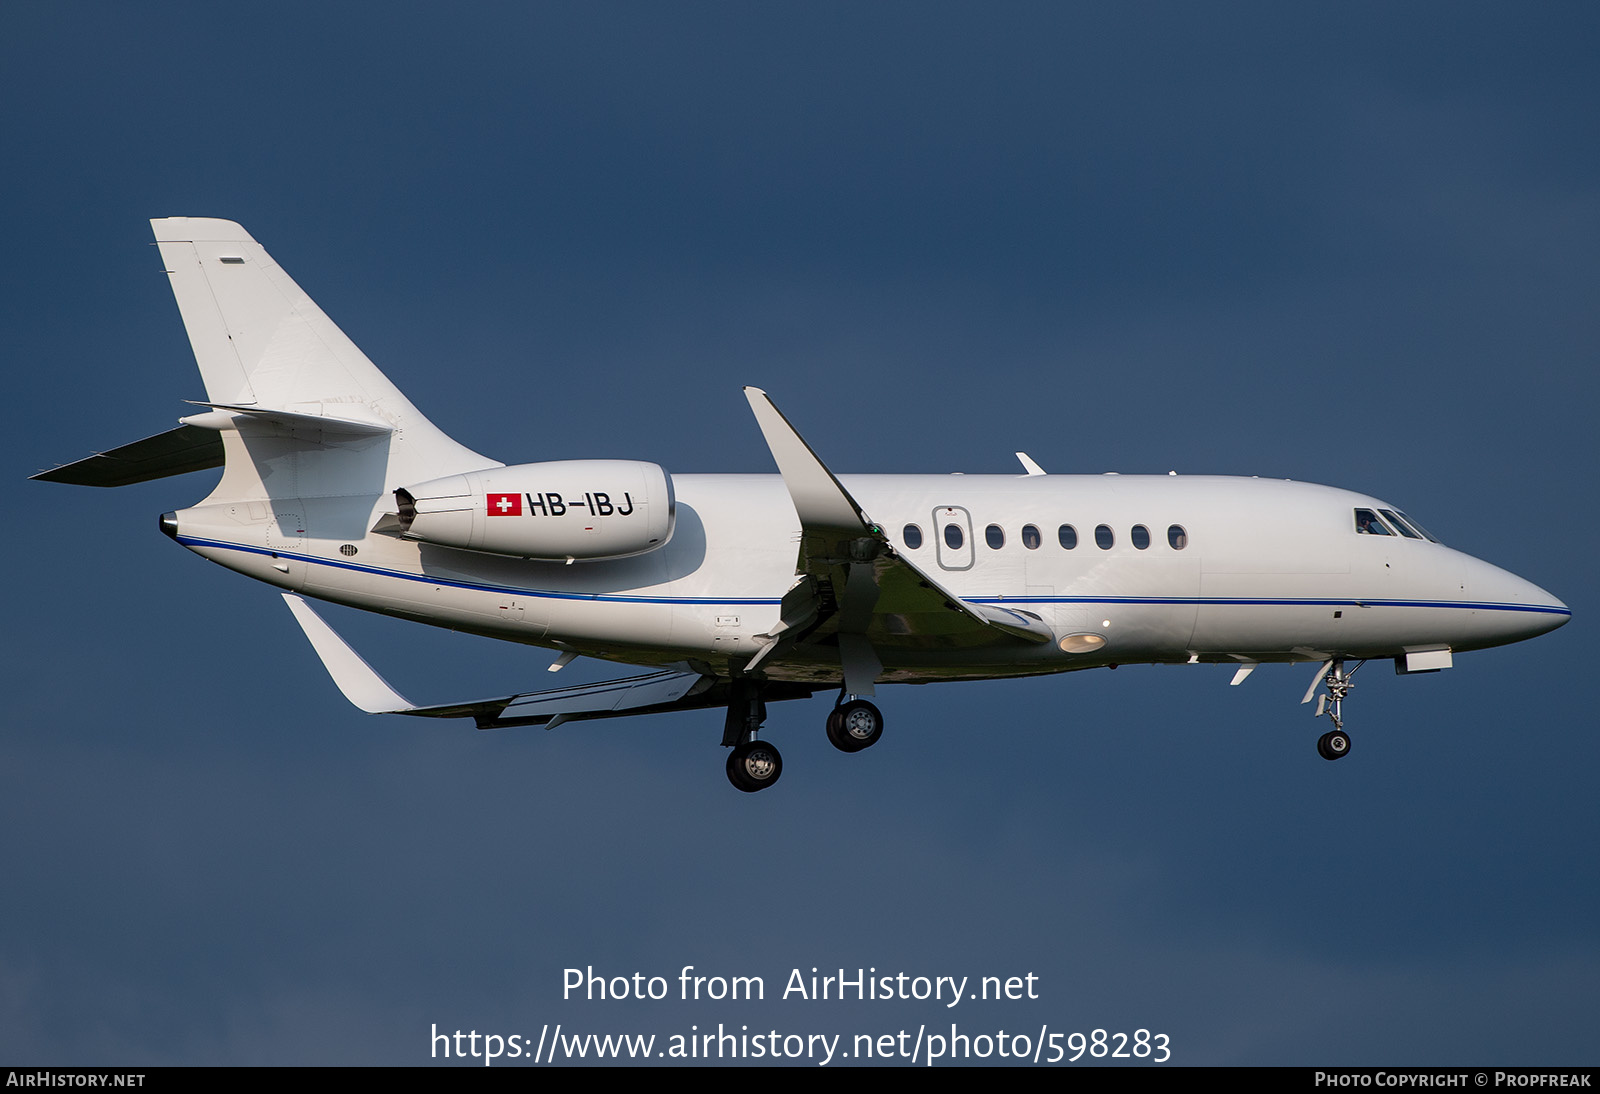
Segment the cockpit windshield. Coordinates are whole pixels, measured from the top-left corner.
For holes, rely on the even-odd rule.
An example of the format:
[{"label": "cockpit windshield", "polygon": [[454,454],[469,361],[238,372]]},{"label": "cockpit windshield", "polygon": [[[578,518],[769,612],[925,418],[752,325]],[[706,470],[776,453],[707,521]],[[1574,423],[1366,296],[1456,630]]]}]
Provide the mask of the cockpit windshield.
[{"label": "cockpit windshield", "polygon": [[1389,525],[1398,530],[1403,537],[1414,539],[1423,538],[1392,510],[1381,508],[1380,512]]},{"label": "cockpit windshield", "polygon": [[1397,535],[1410,539],[1424,539],[1436,543],[1441,542],[1401,511],[1384,508],[1377,509],[1355,508],[1354,513],[1355,530],[1360,534],[1387,536]]},{"label": "cockpit windshield", "polygon": [[1396,510],[1397,515],[1413,529],[1420,533],[1423,538],[1435,543],[1441,543],[1439,539],[1418,523],[1413,518],[1401,511]]}]

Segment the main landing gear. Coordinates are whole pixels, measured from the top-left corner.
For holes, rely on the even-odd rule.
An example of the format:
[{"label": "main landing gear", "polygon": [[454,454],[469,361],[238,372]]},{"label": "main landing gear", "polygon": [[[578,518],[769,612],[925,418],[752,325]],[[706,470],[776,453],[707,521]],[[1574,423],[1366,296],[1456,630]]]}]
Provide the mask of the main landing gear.
[{"label": "main landing gear", "polygon": [[883,728],[883,716],[875,705],[865,700],[855,700],[837,705],[829,714],[826,723],[826,731],[829,741],[838,749],[847,753],[858,752],[873,745],[880,738]]},{"label": "main landing gear", "polygon": [[738,678],[733,681],[722,743],[732,749],[727,760],[726,771],[731,784],[740,791],[752,793],[774,785],[782,774],[782,755],[772,743],[754,739],[765,721],[766,707],[761,691],[761,682],[750,678]]},{"label": "main landing gear", "polygon": [[1318,754],[1327,760],[1337,760],[1348,754],[1351,746],[1350,738],[1343,728],[1342,703],[1349,690],[1353,687],[1352,676],[1366,661],[1362,660],[1346,673],[1343,659],[1334,659],[1327,664],[1327,671],[1319,683],[1327,688],[1327,693],[1317,696],[1316,718],[1328,714],[1333,724],[1333,729],[1319,737],[1317,744]]},{"label": "main landing gear", "polygon": [[[768,741],[755,739],[764,724],[766,712],[760,681],[742,677],[733,681],[722,743],[731,749],[726,765],[727,776],[734,788],[751,794],[775,784],[781,775],[783,762],[780,751]],[[876,743],[881,736],[884,723],[882,714],[873,703],[860,699],[845,701],[847,696],[841,692],[838,704],[827,714],[826,729],[828,739],[837,748],[846,753],[858,752]]]},{"label": "main landing gear", "polygon": [[751,740],[734,747],[728,758],[726,768],[728,778],[735,788],[750,793],[764,789],[776,783],[782,772],[782,758],[778,750],[770,742]]}]

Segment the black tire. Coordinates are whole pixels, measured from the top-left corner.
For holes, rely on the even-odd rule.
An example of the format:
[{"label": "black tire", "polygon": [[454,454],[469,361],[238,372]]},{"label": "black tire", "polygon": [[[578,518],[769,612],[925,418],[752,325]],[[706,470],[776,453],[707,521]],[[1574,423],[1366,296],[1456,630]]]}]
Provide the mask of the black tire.
[{"label": "black tire", "polygon": [[774,745],[764,741],[750,741],[733,748],[728,758],[726,768],[729,779],[734,787],[744,792],[751,793],[770,787],[778,781],[782,770],[782,757]]},{"label": "black tire", "polygon": [[1318,753],[1326,760],[1336,760],[1348,755],[1350,748],[1350,738],[1341,730],[1333,730],[1321,736],[1318,740],[1317,745]]},{"label": "black tire", "polygon": [[834,707],[828,713],[825,725],[826,734],[829,742],[841,751],[848,752],[853,751],[841,735],[841,729],[839,721],[839,707]]},{"label": "black tire", "polygon": [[830,742],[842,751],[853,753],[869,747],[878,741],[882,734],[884,722],[882,714],[875,705],[864,700],[856,700],[836,708],[830,713],[828,721],[828,734]]}]

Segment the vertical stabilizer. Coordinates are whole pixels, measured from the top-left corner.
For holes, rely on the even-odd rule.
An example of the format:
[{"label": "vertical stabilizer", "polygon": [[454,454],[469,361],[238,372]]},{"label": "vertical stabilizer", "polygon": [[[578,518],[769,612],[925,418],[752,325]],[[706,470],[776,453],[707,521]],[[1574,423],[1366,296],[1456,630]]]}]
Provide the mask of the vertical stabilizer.
[{"label": "vertical stabilizer", "polygon": [[[370,492],[498,464],[456,443],[427,420],[240,225],[226,220],[178,217],[151,222],[211,405],[238,412],[223,436],[229,453],[224,492],[258,494],[250,479],[270,485],[273,476],[261,468],[239,468],[236,455],[257,463],[249,437],[272,435],[311,458],[296,460],[295,493],[301,496]],[[379,482],[372,481],[370,457],[360,490],[352,491],[335,450],[349,443],[350,423],[365,423],[389,433]],[[303,427],[307,419],[333,419],[326,433]],[[286,435],[286,420],[301,424]]]}]

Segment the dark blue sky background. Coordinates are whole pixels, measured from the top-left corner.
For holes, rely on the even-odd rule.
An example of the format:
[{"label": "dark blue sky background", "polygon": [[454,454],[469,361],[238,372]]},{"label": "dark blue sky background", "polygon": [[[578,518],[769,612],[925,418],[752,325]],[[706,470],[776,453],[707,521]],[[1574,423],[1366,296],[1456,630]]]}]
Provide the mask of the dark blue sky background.
[{"label": "dark blue sky background", "polygon": [[[5,361],[5,726],[0,738],[0,1063],[425,1062],[430,1025],[528,1035],[559,1020],[571,1031],[680,1033],[720,1021],[783,1032],[882,1033],[958,1021],[963,1029],[1159,1029],[1181,1063],[1596,1063],[1600,990],[1592,648],[1597,309],[1600,238],[1600,11],[1588,4],[650,5],[11,5],[0,11],[0,148],[7,227],[0,299]],[[787,762],[781,786],[751,798],[726,785],[718,713],[497,733],[359,715],[335,691],[274,591],[206,564],[157,534],[156,515],[201,499],[208,475],[103,492],[24,482],[32,471],[168,428],[203,391],[146,220],[172,214],[238,219],[438,425],[499,460],[638,457],[680,472],[772,470],[739,386],[764,385],[835,471],[1013,472],[1018,447],[1054,472],[1261,473],[1367,490],[1407,508],[1449,543],[1544,585],[1575,609],[1570,626],[1526,645],[1460,656],[1452,672],[1406,680],[1369,665],[1351,699],[1352,757],[1325,764],[1302,695],[1312,669],[1266,666],[1236,689],[1224,667],[1137,667],[1042,680],[883,690],[884,741],[850,758],[823,739],[824,700],[774,707],[769,727]],[[543,686],[548,655],[328,608],[326,616],[405,693],[427,703]],[[790,968],[1039,977],[1040,1000],[1014,1005],[777,1002]],[[561,1002],[563,967],[672,976],[682,967],[767,978],[767,1002],[735,1006]],[[616,671],[579,661],[561,682]]]}]

